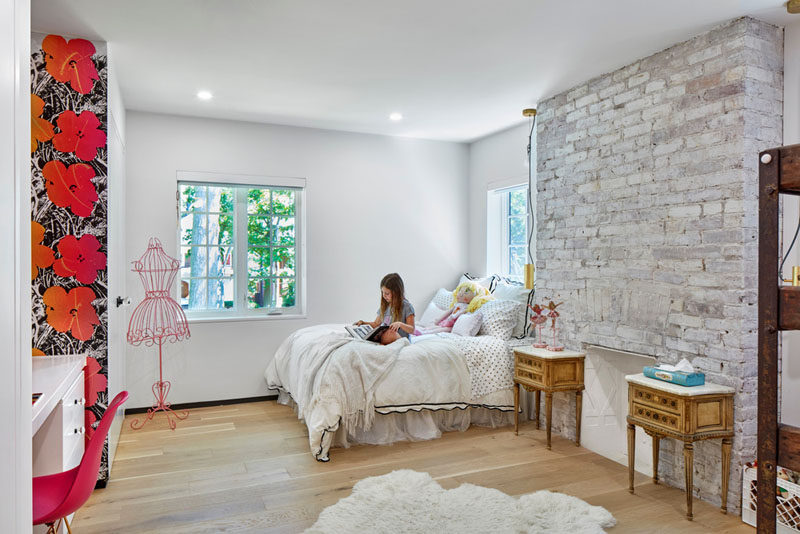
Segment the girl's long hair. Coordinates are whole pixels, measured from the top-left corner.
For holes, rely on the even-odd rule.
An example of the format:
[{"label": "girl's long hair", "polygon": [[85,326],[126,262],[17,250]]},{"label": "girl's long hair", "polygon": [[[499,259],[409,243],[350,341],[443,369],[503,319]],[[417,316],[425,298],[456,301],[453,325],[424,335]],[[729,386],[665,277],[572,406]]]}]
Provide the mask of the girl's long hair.
[{"label": "girl's long hair", "polygon": [[[392,317],[393,321],[402,321],[406,318],[401,317],[403,308],[404,296],[404,284],[399,274],[395,273],[391,273],[384,276],[379,284],[381,288],[385,287],[392,293]],[[381,294],[380,303],[380,319],[383,320],[389,305]]]}]

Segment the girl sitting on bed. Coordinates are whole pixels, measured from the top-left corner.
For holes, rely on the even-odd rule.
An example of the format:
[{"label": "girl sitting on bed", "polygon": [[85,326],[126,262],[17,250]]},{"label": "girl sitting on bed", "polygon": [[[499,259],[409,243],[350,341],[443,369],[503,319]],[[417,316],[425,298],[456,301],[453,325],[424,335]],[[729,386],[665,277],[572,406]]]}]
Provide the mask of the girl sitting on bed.
[{"label": "girl sitting on bed", "polygon": [[372,322],[368,322],[359,320],[356,325],[368,324],[375,328],[382,324],[389,325],[389,330],[401,336],[406,338],[415,331],[415,310],[411,304],[404,296],[404,285],[401,277],[396,273],[390,273],[383,277],[380,284],[381,294],[380,305],[376,319]]}]

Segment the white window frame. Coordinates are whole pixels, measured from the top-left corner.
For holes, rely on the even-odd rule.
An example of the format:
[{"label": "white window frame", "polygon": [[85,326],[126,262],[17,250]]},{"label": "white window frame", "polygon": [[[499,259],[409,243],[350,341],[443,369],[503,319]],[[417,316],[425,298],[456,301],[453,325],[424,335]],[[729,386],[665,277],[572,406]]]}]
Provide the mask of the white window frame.
[{"label": "white window frame", "polygon": [[[177,171],[175,188],[176,194],[176,222],[178,257],[180,257],[180,195],[179,184],[187,182],[230,187],[241,186],[264,187],[275,189],[293,189],[295,193],[295,306],[284,308],[264,308],[252,309],[247,307],[247,214],[240,209],[234,211],[234,292],[235,296],[233,308],[212,310],[184,310],[190,322],[214,322],[218,321],[300,319],[306,318],[306,209],[306,178],[261,176],[193,171]],[[181,276],[176,277],[175,292],[176,300],[180,302]],[[238,197],[242,189],[237,189],[236,203],[247,201]]]},{"label": "white window frame", "polygon": [[[487,185],[487,255],[486,259],[487,265],[487,273],[497,273],[512,279],[524,280],[524,273],[517,275],[510,275],[510,248],[515,245],[510,244],[509,219],[509,192],[522,189],[526,192],[526,203],[531,198],[527,194],[528,184],[517,180],[494,182]],[[526,212],[525,263],[528,263],[528,234],[530,222],[528,208]],[[530,245],[533,253],[535,249],[532,241]]]}]

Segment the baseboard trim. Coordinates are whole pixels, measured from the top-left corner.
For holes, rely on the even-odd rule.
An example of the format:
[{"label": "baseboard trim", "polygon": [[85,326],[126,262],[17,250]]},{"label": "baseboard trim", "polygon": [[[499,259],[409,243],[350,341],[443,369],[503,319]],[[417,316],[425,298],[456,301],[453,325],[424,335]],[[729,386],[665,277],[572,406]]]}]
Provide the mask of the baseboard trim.
[{"label": "baseboard trim", "polygon": [[[174,410],[180,410],[229,405],[243,403],[258,402],[275,400],[279,397],[276,395],[263,396],[242,398],[194,402],[188,403],[172,404],[171,407]],[[125,408],[125,414],[133,414],[146,413],[150,407],[138,407],[134,408]]]}]

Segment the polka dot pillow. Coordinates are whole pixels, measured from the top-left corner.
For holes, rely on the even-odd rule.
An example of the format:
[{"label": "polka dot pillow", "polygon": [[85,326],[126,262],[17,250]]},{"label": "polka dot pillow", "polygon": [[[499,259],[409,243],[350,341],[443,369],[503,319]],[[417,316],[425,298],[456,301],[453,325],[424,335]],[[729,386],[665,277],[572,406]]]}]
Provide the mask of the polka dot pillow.
[{"label": "polka dot pillow", "polygon": [[449,309],[452,305],[453,295],[452,291],[450,291],[444,288],[440,288],[437,292],[432,301],[437,307],[443,310]]},{"label": "polka dot pillow", "polygon": [[517,321],[517,317],[523,304],[509,300],[492,300],[483,305],[479,310],[482,316],[482,324],[478,335],[490,335],[505,340],[510,339]]}]

